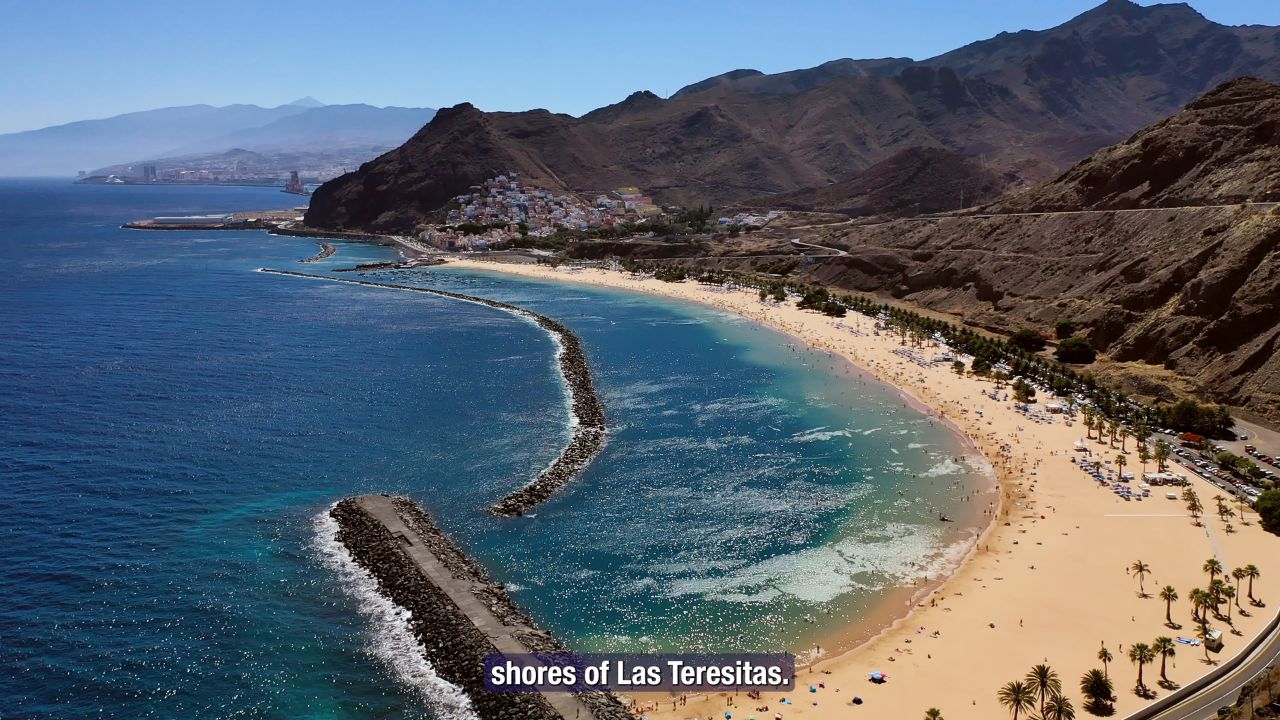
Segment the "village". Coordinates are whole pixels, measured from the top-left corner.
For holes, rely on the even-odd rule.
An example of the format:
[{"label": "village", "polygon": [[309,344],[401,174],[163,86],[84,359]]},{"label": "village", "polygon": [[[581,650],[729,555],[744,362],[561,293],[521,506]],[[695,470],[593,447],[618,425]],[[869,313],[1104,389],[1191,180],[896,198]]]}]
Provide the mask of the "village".
[{"label": "village", "polygon": [[[589,203],[572,194],[561,194],[522,185],[519,174],[513,172],[492,178],[470,188],[471,192],[454,197],[454,207],[448,210],[444,225],[422,229],[417,238],[436,250],[452,252],[484,252],[509,241],[524,238],[546,238],[562,231],[587,232],[655,222],[679,209],[659,206],[638,187],[623,187],[600,193]],[[780,215],[776,211],[765,214],[739,213],[717,219],[718,226],[762,226]]]}]

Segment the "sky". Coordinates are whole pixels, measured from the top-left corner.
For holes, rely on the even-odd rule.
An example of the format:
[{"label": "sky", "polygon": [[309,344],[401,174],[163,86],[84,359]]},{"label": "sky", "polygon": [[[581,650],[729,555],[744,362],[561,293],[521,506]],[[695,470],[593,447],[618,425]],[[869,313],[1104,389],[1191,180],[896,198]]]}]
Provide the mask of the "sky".
[{"label": "sky", "polygon": [[[0,134],[172,105],[248,103],[272,107],[309,95],[327,103],[444,107],[467,101],[484,110],[546,109],[578,115],[645,89],[666,97],[685,85],[738,67],[774,72],[812,66],[837,58],[904,57],[923,59],[1003,31],[1051,28],[1096,5],[1102,0],[707,0],[478,2],[422,0],[204,0],[200,2],[135,0],[0,0]],[[1218,23],[1280,25],[1280,0],[1192,0],[1192,6]]]}]

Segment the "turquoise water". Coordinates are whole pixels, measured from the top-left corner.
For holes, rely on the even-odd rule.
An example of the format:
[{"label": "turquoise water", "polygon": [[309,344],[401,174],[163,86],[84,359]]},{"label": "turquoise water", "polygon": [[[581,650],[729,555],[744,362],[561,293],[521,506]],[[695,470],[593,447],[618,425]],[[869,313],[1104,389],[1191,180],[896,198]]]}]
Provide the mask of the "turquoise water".
[{"label": "turquoise water", "polygon": [[529,518],[499,521],[481,508],[545,468],[567,438],[565,401],[548,336],[525,320],[485,307],[417,294],[254,273],[263,266],[319,272],[393,256],[389,248],[343,243],[327,262],[299,265],[316,251],[315,241],[253,233],[124,231],[120,222],[155,215],[277,207],[292,200],[268,189],[80,186],[44,181],[0,181],[0,419],[0,468],[5,479],[0,528],[9,559],[0,580],[0,717],[418,718],[445,715],[438,687],[414,667],[350,576],[340,573],[317,519],[336,499],[358,492],[396,492],[416,498],[544,624],[581,650],[798,649],[860,616],[890,590],[937,573],[960,552],[963,529],[936,523],[937,512],[969,518],[981,504],[959,502],[977,476],[957,438],[907,407],[897,393],[777,334],[720,312],[630,294],[445,269],[365,274],[381,281],[428,285],[520,304],[560,320],[580,334],[611,424],[608,447],[582,477]]}]

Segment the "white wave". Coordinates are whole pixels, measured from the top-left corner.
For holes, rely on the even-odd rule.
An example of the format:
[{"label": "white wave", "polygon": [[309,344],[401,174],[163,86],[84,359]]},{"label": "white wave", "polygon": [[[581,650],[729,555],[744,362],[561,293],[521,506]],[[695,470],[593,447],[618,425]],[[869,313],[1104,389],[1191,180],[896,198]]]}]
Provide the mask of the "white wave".
[{"label": "white wave", "polygon": [[863,436],[868,436],[880,430],[882,428],[874,428],[862,431]]},{"label": "white wave", "polygon": [[909,449],[919,449],[930,446],[928,443],[917,443],[913,442],[908,444],[907,447]]},{"label": "white wave", "polygon": [[949,457],[930,468],[925,474],[928,477],[936,477],[960,473],[964,471],[963,467],[955,462],[952,458]]},{"label": "white wave", "polygon": [[314,546],[324,566],[336,574],[344,592],[356,602],[359,611],[369,622],[370,636],[366,651],[375,658],[400,681],[422,699],[440,720],[479,720],[469,698],[462,689],[440,677],[424,656],[410,625],[411,612],[379,594],[376,581],[370,573],[360,566],[337,539],[338,525],[327,510],[318,515],[313,523],[316,535]]},{"label": "white wave", "polygon": [[721,576],[686,577],[670,583],[668,592],[673,596],[696,595],[718,600],[745,603],[761,603],[782,596],[791,596],[810,603],[828,602],[848,592],[859,589],[876,590],[891,586],[908,586],[925,577],[936,578],[955,567],[971,546],[972,541],[942,544],[943,531],[932,527],[892,523],[872,536],[861,535],[848,537],[837,542],[770,558]]},{"label": "white wave", "polygon": [[796,442],[804,443],[829,440],[838,437],[850,437],[851,433],[847,430],[828,431],[824,425],[816,428],[793,435],[790,439]]}]

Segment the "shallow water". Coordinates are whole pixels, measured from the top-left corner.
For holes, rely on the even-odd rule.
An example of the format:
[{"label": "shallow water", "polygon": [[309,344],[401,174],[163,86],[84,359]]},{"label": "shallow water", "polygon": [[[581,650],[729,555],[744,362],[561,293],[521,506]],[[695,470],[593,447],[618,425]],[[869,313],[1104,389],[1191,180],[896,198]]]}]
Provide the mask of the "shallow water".
[{"label": "shallow water", "polygon": [[317,532],[317,518],[335,499],[358,492],[390,491],[415,497],[545,625],[582,650],[802,648],[873,608],[887,588],[906,586],[956,560],[965,528],[936,523],[938,511],[976,522],[981,503],[959,503],[978,476],[957,437],[905,405],[897,392],[783,336],[721,312],[632,294],[444,269],[365,274],[371,279],[431,286],[516,303],[564,322],[582,338],[609,419],[609,445],[583,476],[529,518],[500,521],[482,508],[546,467],[568,436],[564,398],[548,335],[527,321],[484,307],[426,295],[257,274],[261,266],[317,272],[392,257],[388,248],[340,243],[334,258],[300,266],[316,242],[257,233],[124,231],[118,223],[150,215],[276,207],[293,199],[266,189],[77,186],[46,181],[0,181],[0,321],[0,463],[5,479],[0,530],[11,559],[0,579],[0,622],[6,670],[0,678],[0,715],[41,717],[431,717],[441,712],[422,696],[444,697],[423,669],[393,658],[392,609],[371,609]]}]

